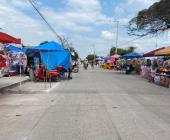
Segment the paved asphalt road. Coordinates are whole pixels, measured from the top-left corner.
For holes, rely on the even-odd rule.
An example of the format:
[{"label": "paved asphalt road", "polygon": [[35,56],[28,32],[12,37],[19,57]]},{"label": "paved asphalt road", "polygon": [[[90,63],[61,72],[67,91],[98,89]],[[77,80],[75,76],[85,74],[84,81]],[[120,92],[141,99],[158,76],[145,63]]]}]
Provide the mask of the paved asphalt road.
[{"label": "paved asphalt road", "polygon": [[162,87],[149,83],[138,76],[132,75],[126,75],[111,71],[103,71],[98,69],[92,70],[90,69],[86,71],[82,69],[79,74],[74,74],[73,79],[68,81],[63,81],[59,83],[52,83],[52,88],[48,90],[49,84],[46,85],[46,90],[44,83],[32,83],[30,82],[26,83],[20,88],[21,92],[18,91],[18,87],[11,89],[5,94],[0,94],[0,140],[170,140],[170,89]]}]

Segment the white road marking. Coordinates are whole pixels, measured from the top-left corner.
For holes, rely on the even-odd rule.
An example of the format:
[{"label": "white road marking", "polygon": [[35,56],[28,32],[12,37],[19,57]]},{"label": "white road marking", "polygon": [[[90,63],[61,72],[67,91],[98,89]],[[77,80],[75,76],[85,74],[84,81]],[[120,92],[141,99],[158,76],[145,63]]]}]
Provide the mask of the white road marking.
[{"label": "white road marking", "polygon": [[60,83],[58,81],[55,85],[50,88],[46,90],[46,92],[50,92],[56,88],[58,86],[59,86]]}]

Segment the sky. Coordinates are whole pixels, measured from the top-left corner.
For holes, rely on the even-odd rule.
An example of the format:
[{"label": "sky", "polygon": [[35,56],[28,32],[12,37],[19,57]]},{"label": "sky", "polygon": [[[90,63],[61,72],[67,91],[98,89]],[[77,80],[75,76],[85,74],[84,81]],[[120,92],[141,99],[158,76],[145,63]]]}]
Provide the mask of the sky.
[{"label": "sky", "polygon": [[[127,25],[131,18],[135,17],[140,10],[147,8],[159,0],[33,0],[36,6],[45,17],[59,35],[67,37],[81,57],[84,58],[90,53],[94,52],[98,55],[108,55],[111,47],[116,45],[116,24],[115,20],[119,20],[118,47],[125,48],[129,46],[134,46],[138,47],[136,51],[140,53],[146,52],[155,49],[157,45],[157,47],[167,46],[170,45],[170,34],[166,32],[158,36],[156,46],[156,37],[148,36],[138,40],[132,42],[126,43],[127,41],[131,40],[136,37],[128,36],[127,31]],[[0,0],[0,18],[1,20],[0,25],[1,31],[5,32],[22,39],[24,45],[34,46],[39,44],[40,42],[53,40],[57,42],[57,38],[54,35],[49,29],[38,14],[34,10],[28,2],[27,0]]]}]

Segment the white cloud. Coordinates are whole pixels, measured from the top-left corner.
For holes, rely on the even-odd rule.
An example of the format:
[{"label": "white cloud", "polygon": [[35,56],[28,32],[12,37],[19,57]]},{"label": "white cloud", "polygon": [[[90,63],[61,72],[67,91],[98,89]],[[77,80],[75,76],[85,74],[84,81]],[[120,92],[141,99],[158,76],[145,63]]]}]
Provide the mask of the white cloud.
[{"label": "white cloud", "polygon": [[75,45],[75,49],[79,51],[81,55],[81,57],[85,58],[89,52],[91,50],[95,50],[95,53],[98,55],[104,56],[108,55],[109,51],[111,47],[112,45],[113,47],[113,40],[107,40],[100,38],[97,37],[91,38],[87,36],[86,37],[79,35],[75,35],[77,36],[73,36],[72,39],[72,41],[75,43],[72,45]]},{"label": "white cloud", "polygon": [[127,24],[129,20],[130,21],[133,17],[135,17],[139,11],[147,8],[153,4],[154,3],[159,1],[161,0],[126,0],[126,1],[119,3],[114,9],[114,16],[122,22],[123,25],[124,23]]},{"label": "white cloud", "polygon": [[104,39],[109,40],[113,40],[115,36],[114,35],[114,34],[108,31],[102,31],[101,33],[101,37]]},{"label": "white cloud", "polygon": [[83,0],[85,1],[81,0],[67,0],[67,2],[68,6],[72,9],[71,10],[75,9],[73,10],[80,11],[92,12],[96,11],[97,12],[101,10],[102,9],[100,4],[98,0],[93,0],[87,1]]},{"label": "white cloud", "polygon": [[[58,34],[66,34],[66,37],[68,32],[72,34],[72,41],[76,48],[80,51],[82,56],[87,54],[86,49],[91,47],[91,44],[98,44],[97,50],[102,48],[103,46],[107,46],[109,43],[105,41],[100,38],[87,37],[81,36],[81,32],[90,32],[94,31],[95,22],[97,18],[105,18],[106,16],[102,14],[101,10],[102,10],[99,0],[84,1],[80,0],[64,0],[67,2],[65,8],[61,11],[56,11],[55,9],[47,7],[47,6],[42,4],[39,7],[40,10],[45,16],[50,23],[54,27]],[[45,40],[56,40],[55,36],[53,36],[46,25],[42,21],[38,15],[28,15],[22,11],[25,7],[28,12],[29,10],[34,13],[32,7],[25,5],[26,3],[20,0],[15,0],[17,1],[12,0],[9,2],[6,0],[0,0],[1,5],[0,6],[0,18],[3,19],[0,23],[0,27],[4,28],[4,31],[8,33],[17,37],[21,37],[25,45],[36,45]],[[18,7],[24,7],[23,9]]]},{"label": "white cloud", "polygon": [[143,7],[141,8],[145,7],[146,8],[150,6],[154,3],[159,1],[161,0],[128,0],[128,5],[134,5],[139,7]]},{"label": "white cloud", "polygon": [[[102,8],[100,2],[97,0],[86,1],[78,0],[65,0],[65,2],[67,6],[67,8],[62,11],[64,12],[56,12],[55,9],[50,8],[46,7],[42,7],[41,10],[42,12],[54,26],[55,25],[56,29],[65,30],[75,32],[90,32],[94,30],[89,26],[92,26],[96,24],[96,19],[102,19],[106,18],[106,16],[102,14]],[[47,11],[49,12],[46,12]]]},{"label": "white cloud", "polygon": [[[40,3],[37,4],[40,10],[45,16],[52,26],[54,27],[58,34],[65,34],[67,37],[67,33],[71,34],[71,39],[75,48],[80,52],[81,56],[85,57],[90,49],[95,45],[96,53],[100,55],[106,55],[109,51],[110,47],[115,43],[115,37],[114,33],[110,32],[108,28],[100,29],[100,26],[95,27],[98,23],[97,19],[104,21],[112,19],[102,13],[102,8],[101,4],[99,0],[63,0],[65,4],[65,7],[61,7],[64,9],[57,11],[56,9],[48,7]],[[0,23],[0,27],[5,29],[4,31],[13,35],[17,37],[21,37],[26,45],[36,45],[42,41],[49,40],[56,40],[55,35],[54,37],[48,28],[40,18],[33,10],[31,6],[24,0],[10,0],[10,2],[7,0],[0,0],[0,18],[3,19]],[[114,11],[119,18],[120,24],[127,24],[131,17],[135,16],[136,12],[151,5],[156,0],[127,0],[127,1],[116,6]],[[145,39],[132,42],[120,47],[127,47],[134,44],[138,45],[141,49],[145,51],[150,50],[155,47],[155,39]],[[119,44],[121,44],[132,39],[127,36],[125,30],[123,32],[120,26],[119,29]],[[91,36],[80,34],[85,32],[89,33],[95,33],[100,35]],[[168,41],[165,42],[165,39],[161,39],[158,41],[158,45],[162,45],[160,42],[168,43]],[[29,12],[35,13],[35,15],[28,15]],[[24,10],[30,11],[27,13],[23,13]],[[113,25],[113,21],[108,23]],[[130,11],[131,15],[126,11]],[[106,24],[106,21],[101,25]]]},{"label": "white cloud", "polygon": [[117,6],[114,11],[115,15],[118,17],[122,16],[124,13],[124,9],[121,7]]},{"label": "white cloud", "polygon": [[[25,44],[36,45],[41,41],[45,40],[50,39],[51,36],[49,31],[47,31],[47,29],[42,22],[27,15],[20,11],[19,8],[16,8],[16,2],[15,4],[11,2],[12,3],[9,3],[5,0],[0,0],[1,3],[0,8],[0,18],[2,19],[0,25],[4,32],[11,34],[17,37],[21,37],[23,41]],[[22,4],[21,2],[20,4]],[[41,35],[40,33],[41,31]]]},{"label": "white cloud", "polygon": [[22,9],[31,7],[29,3],[28,4],[27,0],[10,0],[7,2],[14,6],[18,8],[21,8]]},{"label": "white cloud", "polygon": [[[91,20],[91,19],[88,15],[84,14],[77,13],[72,11],[73,12],[57,13],[52,9],[49,9],[45,8],[44,10],[42,7],[42,14],[43,12],[45,16],[48,20],[56,29],[57,30],[62,30],[76,32],[87,32],[92,31],[92,28],[88,25],[93,22]],[[45,11],[49,10],[48,11],[48,12]]]},{"label": "white cloud", "polygon": [[[2,28],[6,29],[4,31],[11,34],[22,37],[22,38],[26,44],[35,44],[40,42],[41,41],[55,38],[49,31],[47,26],[42,22],[40,18],[37,19],[23,13],[19,7],[28,8],[26,9],[33,10],[31,6],[26,1],[18,0],[10,0],[10,3],[6,0],[0,0],[1,5],[0,6],[0,18],[3,19],[0,24],[1,28]],[[98,0],[86,1],[85,2],[76,0],[67,0],[67,6],[68,6],[64,11],[66,12],[57,12],[53,9],[42,5],[40,10],[45,16],[48,20],[55,28],[58,33],[68,32],[70,31],[74,33],[74,34],[82,32],[90,32],[94,29],[89,25],[94,23],[94,18],[97,16],[101,16],[101,8],[100,4]],[[77,9],[79,9],[79,12],[77,12]],[[35,16],[37,16],[36,14],[35,12]]]}]

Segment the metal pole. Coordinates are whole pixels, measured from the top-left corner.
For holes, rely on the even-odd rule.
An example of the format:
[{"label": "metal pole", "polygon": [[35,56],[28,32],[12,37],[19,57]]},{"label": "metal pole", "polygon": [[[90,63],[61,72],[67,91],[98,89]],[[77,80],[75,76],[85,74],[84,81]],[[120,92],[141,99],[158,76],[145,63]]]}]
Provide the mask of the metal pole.
[{"label": "metal pole", "polygon": [[20,88],[19,88],[21,92],[21,86],[22,82],[21,84],[22,79],[21,74],[21,55],[20,58]]},{"label": "metal pole", "polygon": [[[21,68],[22,61],[21,54],[19,54],[19,57],[20,61],[19,59],[20,63],[19,61],[20,69],[20,85],[19,89],[21,92],[21,88],[22,82],[21,84],[22,79],[21,72],[22,71]],[[22,50],[22,45],[21,48]]]},{"label": "metal pole", "polygon": [[158,33],[156,31],[156,50],[158,47]]},{"label": "metal pole", "polygon": [[115,54],[117,54],[118,44],[118,39],[119,29],[118,31],[119,25],[119,21],[114,21],[117,23],[116,27],[117,25],[116,29],[117,27],[116,34],[116,45]]},{"label": "metal pole", "polygon": [[49,61],[49,49],[48,51],[48,55],[47,62],[46,75],[46,82],[47,84],[48,76],[47,78],[48,75],[47,74]]},{"label": "metal pole", "polygon": [[96,56],[95,49],[95,45],[93,46],[94,56],[94,61],[93,59],[94,63],[93,65],[95,65],[96,61]]},{"label": "metal pole", "polygon": [[[50,67],[49,62],[50,57],[49,53],[49,49],[48,52],[48,64]],[[51,87],[51,75],[49,75],[50,89]]]},{"label": "metal pole", "polygon": [[94,62],[96,58],[96,56],[95,52],[96,54],[95,49],[95,44],[93,47],[94,58]]}]

